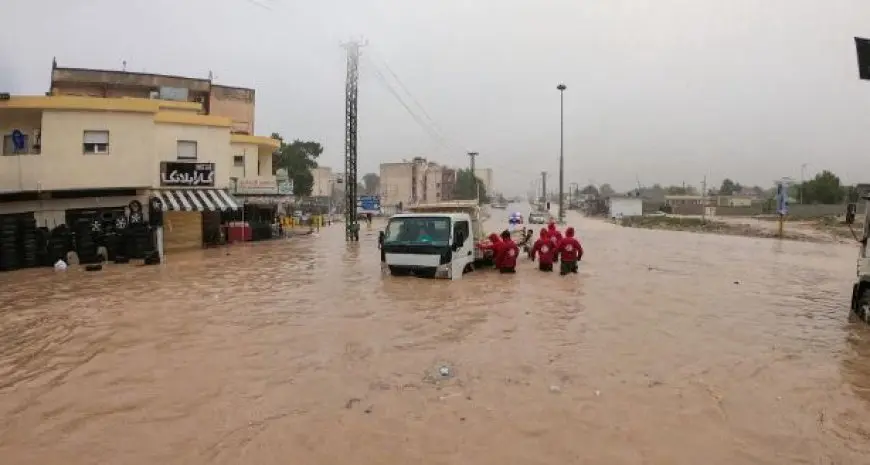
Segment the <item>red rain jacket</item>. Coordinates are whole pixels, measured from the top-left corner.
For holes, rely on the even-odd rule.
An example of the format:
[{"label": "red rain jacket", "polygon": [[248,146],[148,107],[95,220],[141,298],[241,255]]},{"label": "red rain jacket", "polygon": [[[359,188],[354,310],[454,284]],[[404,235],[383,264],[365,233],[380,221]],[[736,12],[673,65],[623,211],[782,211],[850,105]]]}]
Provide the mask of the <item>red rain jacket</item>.
[{"label": "red rain jacket", "polygon": [[566,237],[562,238],[559,244],[558,251],[560,254],[560,260],[564,262],[572,262],[582,260],[583,250],[581,243],[574,237],[574,229],[569,227],[566,231]]},{"label": "red rain jacket", "polygon": [[540,233],[540,237],[534,244],[530,254],[533,261],[536,255],[539,257],[539,263],[544,264],[553,264],[556,251],[556,248],[551,241],[549,237],[546,229],[541,229]]},{"label": "red rain jacket", "polygon": [[519,248],[512,239],[508,238],[509,239],[504,239],[499,242],[495,249],[495,266],[500,269],[505,268],[515,268],[519,254]]}]

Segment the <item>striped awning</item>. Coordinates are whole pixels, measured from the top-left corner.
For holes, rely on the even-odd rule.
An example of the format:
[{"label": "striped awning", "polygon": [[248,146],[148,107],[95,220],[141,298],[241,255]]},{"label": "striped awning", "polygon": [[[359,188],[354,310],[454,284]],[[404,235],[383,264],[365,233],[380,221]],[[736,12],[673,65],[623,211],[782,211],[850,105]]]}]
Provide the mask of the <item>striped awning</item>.
[{"label": "striped awning", "polygon": [[164,211],[219,211],[238,210],[240,207],[237,201],[225,189],[174,189],[170,190],[163,190],[155,192],[162,201]]}]

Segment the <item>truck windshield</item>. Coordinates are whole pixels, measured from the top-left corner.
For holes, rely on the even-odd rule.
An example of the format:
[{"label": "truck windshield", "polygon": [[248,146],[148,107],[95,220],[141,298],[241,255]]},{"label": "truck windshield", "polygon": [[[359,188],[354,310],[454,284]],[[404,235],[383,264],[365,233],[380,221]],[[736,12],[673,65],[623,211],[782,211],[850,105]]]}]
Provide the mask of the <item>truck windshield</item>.
[{"label": "truck windshield", "polygon": [[390,219],[385,232],[384,244],[403,245],[408,245],[419,244],[444,246],[449,244],[450,232],[450,219],[446,217],[402,217]]}]

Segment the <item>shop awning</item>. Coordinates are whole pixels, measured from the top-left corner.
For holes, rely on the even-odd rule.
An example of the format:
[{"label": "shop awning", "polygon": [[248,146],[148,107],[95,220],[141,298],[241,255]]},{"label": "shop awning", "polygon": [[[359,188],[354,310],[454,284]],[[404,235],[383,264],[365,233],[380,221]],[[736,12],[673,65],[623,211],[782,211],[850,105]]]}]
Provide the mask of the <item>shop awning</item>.
[{"label": "shop awning", "polygon": [[226,190],[220,189],[174,189],[170,190],[162,190],[156,192],[157,196],[163,201],[164,211],[220,211],[237,210],[240,208],[238,203]]}]

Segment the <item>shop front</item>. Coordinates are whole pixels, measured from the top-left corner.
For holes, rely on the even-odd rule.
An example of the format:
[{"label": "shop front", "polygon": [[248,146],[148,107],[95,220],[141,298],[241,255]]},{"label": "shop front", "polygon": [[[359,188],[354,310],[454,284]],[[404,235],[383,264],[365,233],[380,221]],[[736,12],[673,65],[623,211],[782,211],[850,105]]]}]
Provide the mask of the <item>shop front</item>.
[{"label": "shop front", "polygon": [[233,220],[241,222],[252,231],[248,240],[264,240],[279,237],[284,227],[279,227],[282,217],[287,215],[288,206],[293,204],[293,198],[287,187],[273,178],[255,178],[253,179],[233,179],[233,190],[235,195],[243,204],[242,212],[233,213]]},{"label": "shop front", "polygon": [[172,161],[160,163],[160,188],[152,191],[153,210],[160,212],[161,220],[154,222],[159,225],[158,242],[162,247],[161,253],[221,244],[225,242],[223,230],[223,215],[240,210],[240,205],[232,195],[225,189],[215,187],[215,163],[205,163]]}]

